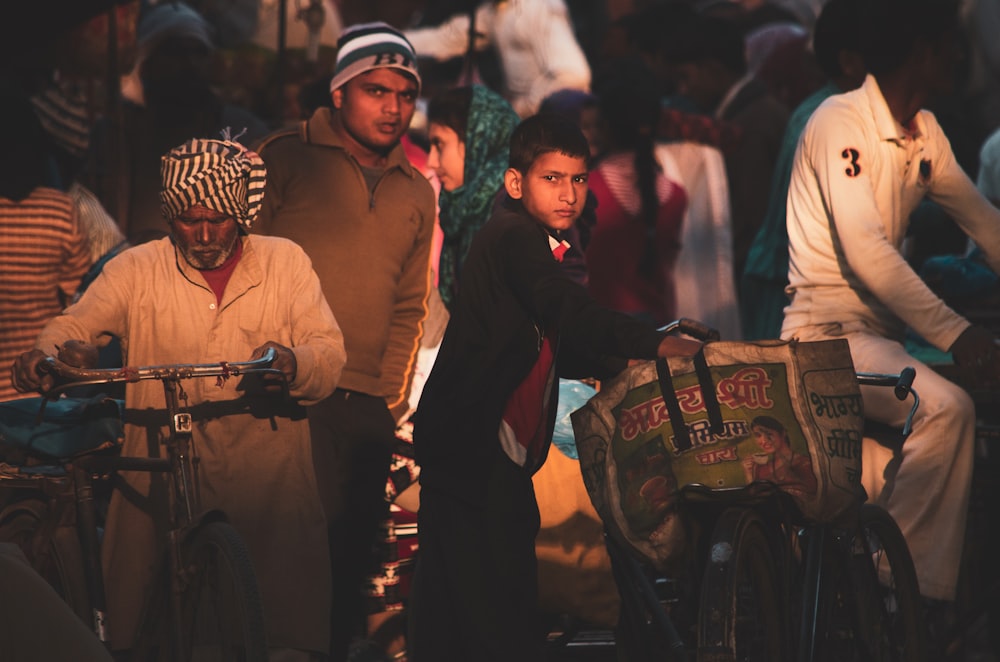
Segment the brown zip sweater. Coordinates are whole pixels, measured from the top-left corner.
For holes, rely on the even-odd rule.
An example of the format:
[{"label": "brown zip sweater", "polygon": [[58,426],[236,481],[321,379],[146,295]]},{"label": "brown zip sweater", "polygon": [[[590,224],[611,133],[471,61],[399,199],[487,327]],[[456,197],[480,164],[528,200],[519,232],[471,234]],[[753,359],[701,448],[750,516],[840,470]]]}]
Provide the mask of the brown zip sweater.
[{"label": "brown zip sweater", "polygon": [[389,153],[387,166],[371,193],[359,164],[346,150],[331,126],[335,112],[323,107],[297,127],[279,131],[266,138],[257,148],[269,169],[263,207],[253,230],[258,233],[287,237],[302,246],[312,261],[327,299],[343,330],[348,358],[339,387],[384,397],[393,413],[404,412],[427,306],[430,279],[429,260],[435,213],[434,193],[426,178],[409,163],[400,144]]}]

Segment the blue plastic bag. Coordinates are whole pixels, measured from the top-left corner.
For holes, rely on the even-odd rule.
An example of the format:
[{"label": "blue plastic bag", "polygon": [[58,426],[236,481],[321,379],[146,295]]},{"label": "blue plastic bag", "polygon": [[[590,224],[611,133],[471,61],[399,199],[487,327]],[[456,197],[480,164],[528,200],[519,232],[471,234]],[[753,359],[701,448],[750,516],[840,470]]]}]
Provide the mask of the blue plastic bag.
[{"label": "blue plastic bag", "polygon": [[559,383],[558,403],[553,438],[554,445],[567,456],[573,459],[579,459],[570,415],[574,411],[585,405],[596,393],[596,389],[588,384],[575,380],[567,380],[561,379]]}]

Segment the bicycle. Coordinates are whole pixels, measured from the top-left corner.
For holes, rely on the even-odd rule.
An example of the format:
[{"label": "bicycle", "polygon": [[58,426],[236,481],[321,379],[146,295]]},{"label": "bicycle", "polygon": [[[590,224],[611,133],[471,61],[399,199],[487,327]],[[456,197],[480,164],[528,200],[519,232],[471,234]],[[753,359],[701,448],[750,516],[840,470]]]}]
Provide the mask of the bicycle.
[{"label": "bicycle", "polygon": [[[789,495],[770,482],[755,482],[745,487],[716,489],[694,483],[680,488],[677,508],[691,540],[685,563],[686,572],[667,578],[609,534],[605,537],[622,600],[621,632],[629,660],[661,659],[664,650],[670,660],[708,662],[741,660],[780,661],[858,660],[924,662],[924,647],[920,598],[915,571],[906,543],[892,518],[877,505],[859,504],[834,522],[819,522],[805,518]],[[897,375],[855,374],[861,384],[893,387],[901,400],[913,394],[912,417],[920,400],[911,388],[914,371],[909,367]],[[683,324],[674,323],[668,330],[688,331]]]},{"label": "bicycle", "polygon": [[[117,470],[169,473],[169,529],[162,543],[164,554],[153,588],[144,607],[131,657],[135,660],[209,658],[263,662],[268,656],[259,591],[246,546],[220,510],[202,510],[195,476],[197,461],[193,454],[191,413],[180,402],[186,398],[180,382],[198,377],[223,379],[252,374],[282,374],[271,367],[276,353],[271,349],[255,361],[94,369],[75,368],[49,356],[40,366],[58,378],[59,385],[47,394],[50,399],[74,387],[154,380],[162,381],[170,431],[164,442],[166,457],[127,457],[88,447],[58,458],[57,466],[66,475],[40,479],[36,488],[59,495],[51,512],[38,512],[39,525],[35,530],[21,526],[15,536],[30,549],[59,544],[57,558],[70,559],[59,564],[72,579],[73,591],[63,591],[76,611],[92,612],[94,632],[107,644],[107,614],[99,554],[97,520],[93,497],[95,482]],[[82,564],[71,559],[76,553],[66,535],[67,525],[76,530]],[[87,610],[81,607],[79,575],[86,578]],[[5,525],[12,528],[18,519],[0,520],[0,539]],[[67,497],[71,497],[76,517],[67,507]],[[37,554],[34,559],[45,569]],[[42,412],[48,401],[42,398]]]}]

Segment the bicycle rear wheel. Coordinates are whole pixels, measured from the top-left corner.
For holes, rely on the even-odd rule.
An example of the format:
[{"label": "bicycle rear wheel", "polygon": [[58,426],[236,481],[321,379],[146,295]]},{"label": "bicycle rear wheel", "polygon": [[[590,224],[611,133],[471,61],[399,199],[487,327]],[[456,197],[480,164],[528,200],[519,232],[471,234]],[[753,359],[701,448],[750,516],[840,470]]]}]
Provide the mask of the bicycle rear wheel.
[{"label": "bicycle rear wheel", "polygon": [[864,659],[876,662],[926,662],[926,649],[922,613],[922,604],[915,570],[905,539],[892,517],[882,508],[873,504],[864,504],[860,511],[859,531],[855,535],[851,550],[858,625],[864,645]]},{"label": "bicycle rear wheel", "polygon": [[747,508],[731,508],[724,512],[714,528],[701,590],[701,604],[698,622],[698,662],[779,662],[785,659],[783,616],[784,612],[777,587],[774,557],[764,523],[756,513]]},{"label": "bicycle rear wheel", "polygon": [[182,592],[180,598],[181,655],[174,658],[182,660],[219,660],[241,662],[266,662],[268,655],[264,626],[263,610],[256,580],[247,549],[239,534],[227,523],[219,521],[205,524],[182,546]]}]

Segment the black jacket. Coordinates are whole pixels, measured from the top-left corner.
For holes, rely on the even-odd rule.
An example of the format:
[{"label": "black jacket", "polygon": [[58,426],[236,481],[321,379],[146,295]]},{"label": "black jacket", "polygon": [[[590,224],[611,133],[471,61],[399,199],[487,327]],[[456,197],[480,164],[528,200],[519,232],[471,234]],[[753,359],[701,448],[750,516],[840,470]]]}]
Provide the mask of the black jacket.
[{"label": "black jacket", "polygon": [[[447,490],[474,500],[479,471],[497,457],[498,432],[506,402],[536,362],[544,329],[558,329],[557,373],[565,377],[609,377],[624,368],[626,358],[654,358],[663,335],[647,324],[597,305],[583,287],[573,282],[552,255],[546,228],[529,216],[520,202],[507,198],[474,238],[460,276],[458,296],[436,360],[414,416],[414,440],[423,486]],[[553,389],[548,434],[551,438],[559,389]]]}]

